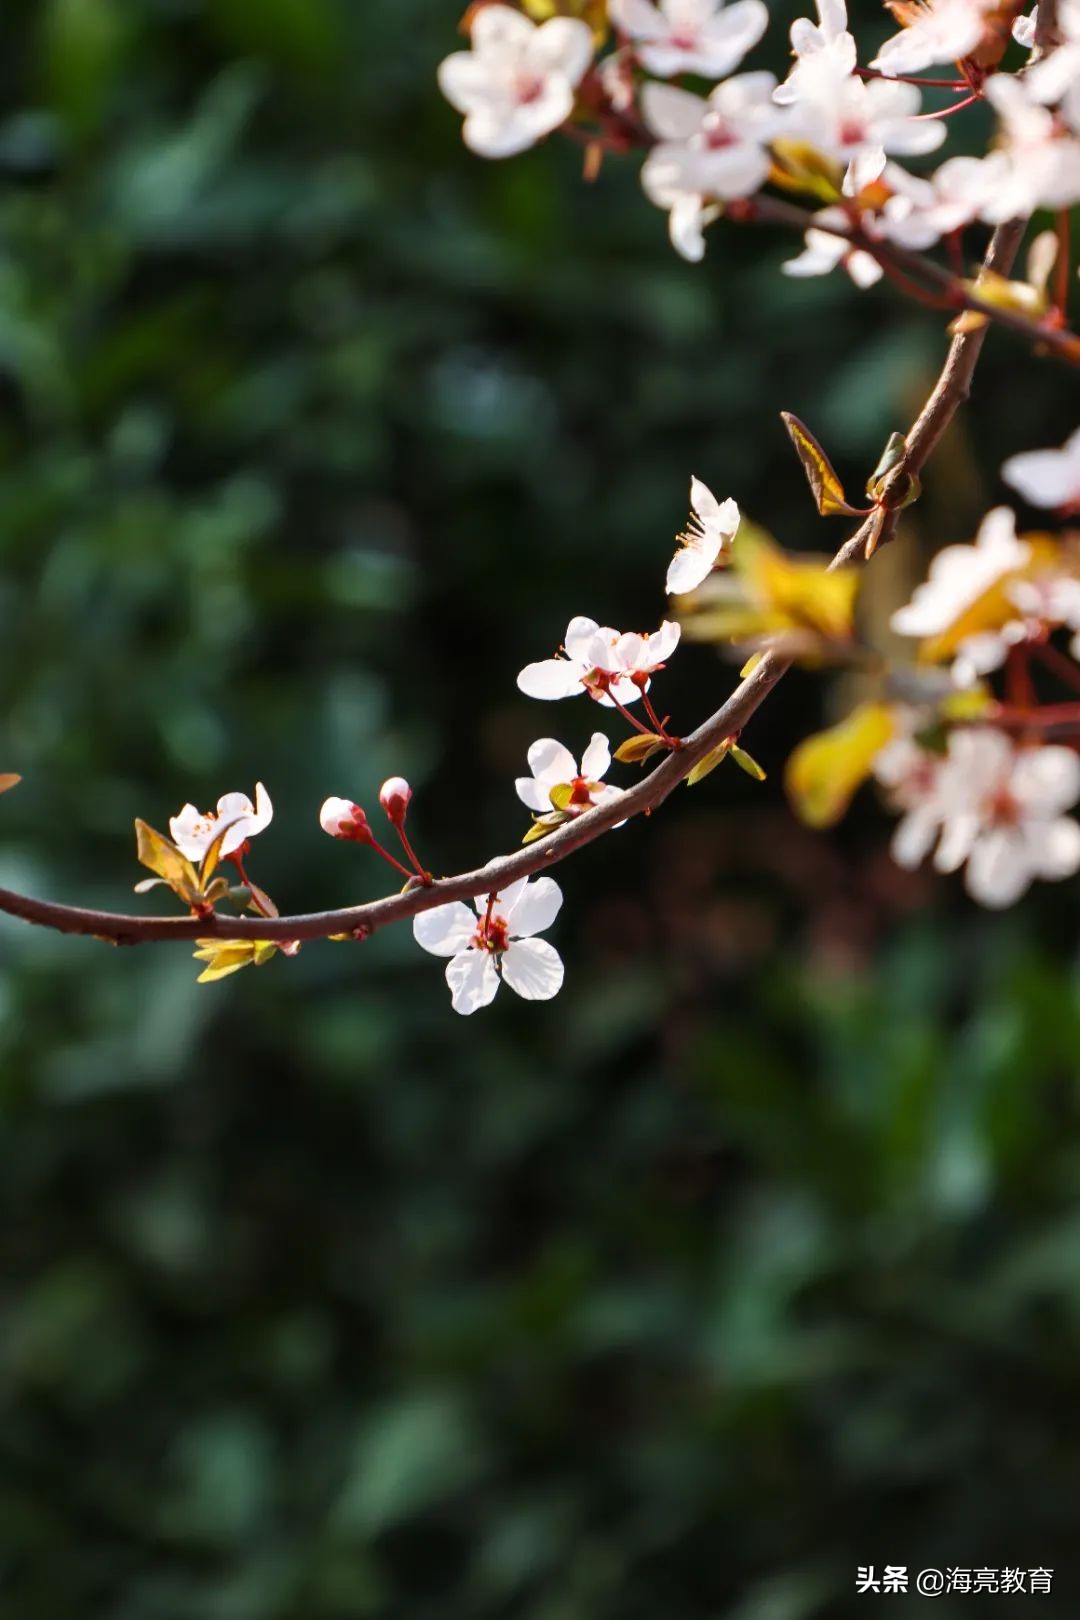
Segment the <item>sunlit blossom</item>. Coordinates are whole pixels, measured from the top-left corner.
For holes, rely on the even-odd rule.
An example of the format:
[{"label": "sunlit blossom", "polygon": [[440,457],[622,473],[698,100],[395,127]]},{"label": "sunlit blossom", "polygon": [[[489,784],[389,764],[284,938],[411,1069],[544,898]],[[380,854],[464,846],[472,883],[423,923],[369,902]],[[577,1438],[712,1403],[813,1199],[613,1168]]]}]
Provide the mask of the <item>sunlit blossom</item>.
[{"label": "sunlit blossom", "polygon": [[464,142],[482,157],[503,158],[523,151],[566,121],[573,109],[576,89],[594,56],[592,31],[582,20],[556,16],[538,26],[527,17],[506,5],[492,4],[475,11],[471,27],[471,50],[453,53],[440,64],[438,78],[443,95],[465,116]]},{"label": "sunlit blossom", "polygon": [[559,992],[565,974],[560,956],[550,944],[534,937],[551,926],[562,904],[562,891],[550,877],[518,879],[499,894],[476,897],[472,908],[458,900],[418,914],[413,921],[414,938],[424,949],[438,956],[450,958],[445,972],[454,1010],[467,1016],[492,1001],[502,981],[526,1000],[548,1000]]},{"label": "sunlit blossom", "polygon": [[609,0],[608,11],[612,24],[634,42],[637,56],[647,71],[661,78],[688,73],[715,80],[729,75],[764,34],[768,24],[768,10],[762,0],[735,0],[726,6],[723,0],[644,0]]},{"label": "sunlit blossom", "polygon": [[667,594],[684,594],[697,588],[708,576],[724,552],[729,551],[741,521],[738,505],[730,498],[720,502],[700,479],[692,477],[690,497],[691,513],[686,531],[679,536],[680,546],[669,565],[666,580]]},{"label": "sunlit blossom", "polygon": [[191,862],[201,862],[212,844],[226,828],[220,846],[220,853],[223,858],[237,852],[243,844],[266,828],[272,819],[273,808],[267,791],[261,782],[256,785],[255,802],[240,792],[228,793],[219,798],[216,811],[200,812],[193,804],[187,803],[176,816],[170,819],[170,834],[176,846]]},{"label": "sunlit blossom", "polygon": [[529,809],[539,815],[550,814],[554,807],[552,791],[569,789],[569,796],[558,806],[566,815],[574,816],[620,795],[620,789],[603,781],[612,761],[607,736],[598,732],[593,734],[579,764],[566,746],[551,738],[539,739],[530,746],[527,756],[531,776],[517,778],[515,785],[518,796]]}]

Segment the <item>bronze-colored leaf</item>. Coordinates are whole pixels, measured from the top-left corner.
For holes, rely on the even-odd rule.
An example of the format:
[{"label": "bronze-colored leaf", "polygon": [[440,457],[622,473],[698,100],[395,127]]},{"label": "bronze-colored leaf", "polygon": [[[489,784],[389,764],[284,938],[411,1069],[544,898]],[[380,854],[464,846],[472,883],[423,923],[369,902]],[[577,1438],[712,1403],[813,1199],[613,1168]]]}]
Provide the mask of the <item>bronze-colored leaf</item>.
[{"label": "bronze-colored leaf", "polygon": [[666,746],[662,738],[655,733],[636,734],[625,740],[614,752],[614,757],[622,763],[643,763]]},{"label": "bronze-colored leaf", "polygon": [[164,881],[189,906],[201,898],[201,888],[198,876],[190,861],[166,838],[140,819],[136,819],[137,855],[140,862]]},{"label": "bronze-colored leaf", "polygon": [[790,412],[781,412],[781,416],[805,472],[820,515],[824,516],[837,515],[853,516],[861,514],[848,503],[843,487],[825,452],[808,428]]}]

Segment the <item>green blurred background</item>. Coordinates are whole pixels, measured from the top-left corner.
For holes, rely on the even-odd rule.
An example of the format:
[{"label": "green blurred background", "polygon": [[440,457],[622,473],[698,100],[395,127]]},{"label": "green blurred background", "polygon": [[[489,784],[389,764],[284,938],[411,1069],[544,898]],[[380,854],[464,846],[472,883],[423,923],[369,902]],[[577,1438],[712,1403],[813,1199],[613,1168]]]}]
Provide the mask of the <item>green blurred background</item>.
[{"label": "green blurred background", "polygon": [[[0,985],[0,1611],[7,1620],[660,1620],[783,1620],[923,1610],[917,1598],[854,1598],[856,1565],[1056,1567],[1056,1598],[992,1599],[995,1614],[1075,1610],[1080,1428],[1080,1024],[1072,892],[1046,889],[1003,918],[974,912],[952,883],[897,875],[884,853],[889,821],[869,802],[832,838],[807,834],[785,808],[778,778],[790,745],[829,712],[828,682],[795,675],[746,736],[771,776],[763,788],[728,769],[560,868],[567,988],[554,1004],[525,1007],[508,994],[471,1021],[452,1015],[440,967],[400,929],[199,988],[187,947],[117,952],[4,923]],[[813,425],[855,487],[927,389],[944,347],[940,319],[835,279],[797,284],[776,273],[793,242],[718,227],[701,268],[677,260],[629,162],[583,186],[578,151],[556,143],[499,166],[469,157],[432,74],[456,41],[454,0],[4,0],[0,78],[0,508],[4,766],[26,780],[4,803],[0,881],[41,895],[130,908],[132,824],[264,779],[278,811],[250,864],[284,909],[346,904],[386,888],[378,862],[319,833],[316,810],[329,792],[368,800],[392,770],[413,781],[416,838],[431,865],[449,871],[515,845],[527,824],[511,786],[536,735],[584,744],[598,710],[531,705],[514,690],[520,665],[553,650],[571,613],[650,626],[693,470],[796,548],[829,549],[844,531],[815,518],[776,414],[788,407]],[[1058,442],[1076,425],[1073,378],[995,335],[970,410],[937,460],[900,544],[876,563],[868,614],[882,620],[937,544],[970,536],[1007,452]],[[663,680],[665,707],[687,728],[729,691],[735,671],[706,650],[686,649]],[[795,8],[775,8],[774,64]],[[885,24],[864,0],[865,38]]]}]

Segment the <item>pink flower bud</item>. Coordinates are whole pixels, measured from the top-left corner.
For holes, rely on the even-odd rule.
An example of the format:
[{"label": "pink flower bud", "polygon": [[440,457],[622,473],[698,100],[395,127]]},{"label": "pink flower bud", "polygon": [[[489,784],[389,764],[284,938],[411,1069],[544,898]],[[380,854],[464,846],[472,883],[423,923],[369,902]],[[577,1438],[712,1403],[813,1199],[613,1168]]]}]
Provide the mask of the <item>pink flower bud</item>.
[{"label": "pink flower bud", "polygon": [[410,800],[412,796],[412,789],[403,777],[392,777],[382,784],[379,795],[379,801],[388,818],[396,828],[403,825]]},{"label": "pink flower bud", "polygon": [[369,844],[373,842],[373,836],[364,810],[353,802],[337,797],[330,797],[324,803],[320,812],[320,823],[324,831],[335,838]]}]

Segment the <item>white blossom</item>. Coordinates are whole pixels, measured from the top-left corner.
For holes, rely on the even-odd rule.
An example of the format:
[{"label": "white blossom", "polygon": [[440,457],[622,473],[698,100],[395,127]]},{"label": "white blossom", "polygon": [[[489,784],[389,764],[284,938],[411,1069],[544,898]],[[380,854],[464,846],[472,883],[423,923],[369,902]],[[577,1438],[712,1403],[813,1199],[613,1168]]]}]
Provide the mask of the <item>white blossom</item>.
[{"label": "white blossom", "polygon": [[542,700],[555,700],[587,692],[605,706],[614,707],[613,699],[624,705],[635,700],[649,684],[649,677],[669,659],[680,639],[680,625],[666,620],[654,634],[623,633],[584,617],[576,617],[569,623],[560,656],[528,665],[519,674],[516,685],[525,695]]},{"label": "white blossom", "polygon": [[[864,290],[879,281],[883,273],[880,265],[873,255],[855,246],[843,236],[824,228],[811,227],[805,232],[803,252],[781,265],[783,273],[796,277],[810,277],[827,274],[839,267],[843,268],[857,287]],[[827,208],[815,216],[823,226],[833,225],[845,227],[851,225],[848,217],[842,208]],[[872,222],[864,215],[863,228],[869,231]]]},{"label": "white blossom", "polygon": [[1061,746],[1016,747],[1004,734],[987,726],[952,731],[945,758],[927,774],[922,798],[910,777],[899,800],[907,810],[903,835],[894,840],[893,853],[901,864],[914,867],[936,845],[933,862],[939,871],[952,872],[966,865],[966,888],[984,906],[999,908],[1014,903],[1036,878],[1063,879],[1080,870],[1080,825],[1065,813],[1080,799],[1080,760],[1072,750]]},{"label": "white blossom", "polygon": [[827,63],[827,71],[839,82],[850,76],[856,67],[857,53],[855,40],[847,28],[847,14],[844,0],[817,0],[818,23],[814,24],[804,18],[796,19],[789,33],[796,61],[787,78],[774,92],[774,99],[781,104],[791,104],[798,101],[803,91],[809,64],[813,62],[817,71]]},{"label": "white blossom", "polygon": [[907,75],[920,73],[931,65],[957,62],[975,51],[982,41],[989,17],[998,7],[998,0],[917,0],[903,9],[913,20],[896,35],[886,41],[871,66],[888,75]]},{"label": "white blossom", "polygon": [[917,587],[910,602],[892,615],[891,626],[898,634],[923,639],[939,636],[953,626],[965,611],[1001,579],[1025,566],[1030,556],[1030,547],[1016,536],[1015,516],[1009,508],[994,508],[984,519],[974,542],[946,547],[933,558],[927,580]]},{"label": "white blossom", "polygon": [[634,0],[609,0],[608,12],[613,25],[635,42],[637,56],[647,71],[662,78],[688,73],[715,80],[729,75],[764,34],[768,24],[768,10],[762,0],[737,0],[726,6],[723,0]]},{"label": "white blossom", "polygon": [[227,828],[220,846],[220,854],[223,858],[237,852],[246,841],[265,829],[272,819],[273,808],[267,791],[261,782],[256,785],[255,803],[240,792],[228,793],[219,798],[215,811],[200,812],[189,802],[169,823],[172,841],[189,861],[200,862],[223,829]]},{"label": "white blossom", "polygon": [[642,94],[642,111],[649,128],[659,139],[642,167],[642,183],[649,200],[670,213],[669,229],[674,247],[683,257],[696,262],[704,256],[703,227],[715,213],[715,202],[750,196],[763,184],[772,166],[767,143],[785,126],[784,114],[771,101],[776,78],[768,73],[749,73],[732,78],[717,86],[707,100],[669,85],[647,84]]},{"label": "white blossom", "polygon": [[1002,466],[1002,477],[1032,505],[1060,509],[1066,512],[1080,509],[1080,429],[1077,429],[1060,449],[1020,453],[1009,458]]},{"label": "white blossom", "polygon": [[604,734],[598,732],[593,734],[579,765],[566,746],[551,738],[538,739],[528,750],[527,758],[531,776],[516,779],[515,787],[519,798],[530,810],[539,815],[549,814],[553,811],[552,790],[569,786],[571,790],[568,804],[560,807],[573,816],[618,796],[622,790],[602,780],[610,767],[611,755],[608,740]]},{"label": "white blossom", "polygon": [[843,190],[852,196],[880,175],[885,166],[885,154],[900,156],[923,155],[943,144],[947,133],[941,121],[920,121],[921,94],[917,86],[879,79],[865,81],[853,76],[838,78],[829,60],[818,54],[805,62],[796,111],[801,136],[826,155],[850,167]]},{"label": "white blossom", "polygon": [[1052,111],[1035,101],[1024,81],[1012,74],[995,74],[988,82],[984,92],[999,116],[1000,149],[1008,161],[1000,181],[982,211],[982,218],[990,224],[1028,215],[1041,207],[1057,209],[1071,206],[1080,200],[1080,139],[1063,133]]},{"label": "white blossom", "polygon": [[520,879],[493,897],[476,896],[472,909],[462,901],[452,902],[418,914],[413,921],[414,938],[424,949],[437,956],[450,958],[445,972],[454,1010],[467,1016],[493,1000],[501,980],[526,1000],[548,1000],[558,993],[565,973],[560,957],[551,944],[533,937],[551,926],[562,904],[562,891],[550,877]]},{"label": "white blossom", "polygon": [[439,88],[454,107],[465,115],[464,138],[467,145],[481,156],[501,159],[526,149],[566,121],[573,109],[576,89],[593,58],[594,46],[591,30],[582,20],[557,16],[538,26],[522,13],[502,4],[485,5],[475,13],[470,30],[472,50],[453,53],[439,65]]},{"label": "white blossom", "polygon": [[1028,89],[1035,100],[1046,105],[1060,104],[1060,113],[1075,133],[1080,134],[1080,0],[1060,0],[1057,21],[1063,42],[1044,58],[1032,65],[1025,76]]},{"label": "white blossom", "polygon": [[730,498],[721,503],[702,481],[693,476],[690,491],[691,513],[686,531],[679,536],[680,545],[669,566],[666,579],[667,594],[683,594],[695,589],[707,578],[723,552],[730,549],[741,520],[738,505]]},{"label": "white blossom", "polygon": [[897,165],[889,165],[883,175],[893,194],[885,204],[878,221],[881,234],[901,247],[915,251],[922,251],[934,245],[942,238],[976,220],[993,198],[1007,171],[1007,160],[1003,153],[993,153],[982,159],[962,155],[949,159],[928,179],[915,177]]}]

